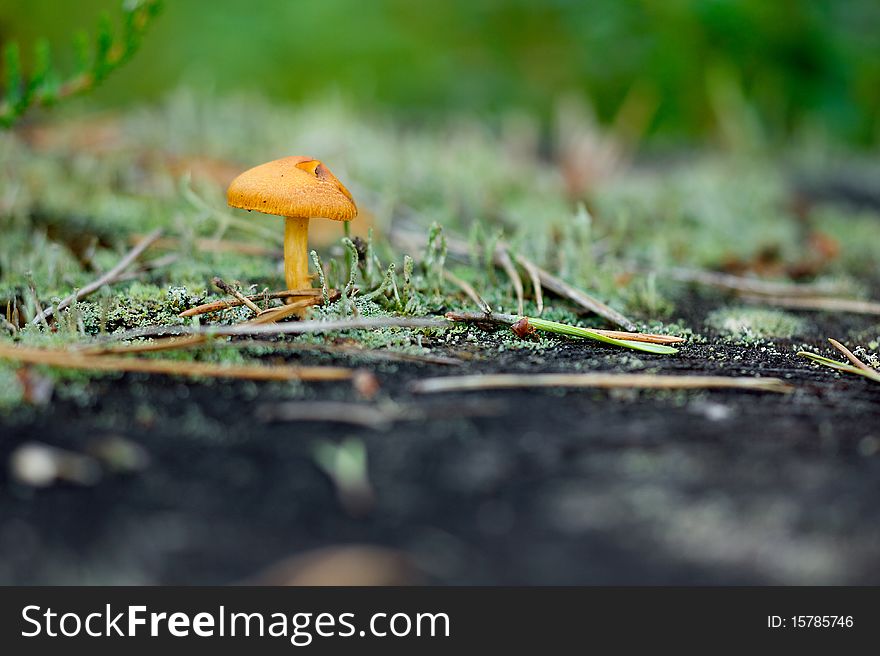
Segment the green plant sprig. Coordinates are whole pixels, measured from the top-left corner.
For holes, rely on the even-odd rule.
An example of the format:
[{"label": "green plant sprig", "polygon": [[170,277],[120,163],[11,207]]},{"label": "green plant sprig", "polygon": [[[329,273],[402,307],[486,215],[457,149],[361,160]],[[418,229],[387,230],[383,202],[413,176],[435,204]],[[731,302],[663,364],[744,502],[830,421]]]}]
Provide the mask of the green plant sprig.
[{"label": "green plant sprig", "polygon": [[634,350],[655,354],[669,355],[678,353],[677,349],[666,345],[613,338],[593,331],[589,329],[533,317],[521,317],[518,319],[526,319],[529,325],[538,330],[558,334],[591,339],[613,345]]},{"label": "green plant sprig", "polygon": [[106,14],[100,18],[93,44],[85,33],[80,33],[74,40],[77,53],[77,64],[71,75],[65,79],[53,68],[50,45],[46,39],[39,39],[34,46],[34,63],[29,77],[25,78],[22,69],[20,48],[17,42],[8,43],[3,52],[3,74],[4,88],[0,102],[0,127],[9,128],[32,107],[47,107],[67,98],[92,90],[112,72],[128,61],[140,47],[144,35],[161,9],[161,0],[125,0],[122,4],[122,35],[115,35],[109,18]]}]

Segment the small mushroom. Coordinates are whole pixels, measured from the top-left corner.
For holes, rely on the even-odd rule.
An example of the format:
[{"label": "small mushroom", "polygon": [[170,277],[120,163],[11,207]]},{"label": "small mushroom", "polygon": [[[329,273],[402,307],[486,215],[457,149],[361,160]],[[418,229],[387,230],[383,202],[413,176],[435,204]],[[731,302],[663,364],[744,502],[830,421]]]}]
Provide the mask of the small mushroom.
[{"label": "small mushroom", "polygon": [[286,287],[292,290],[310,288],[308,241],[309,222],[311,218],[322,218],[348,222],[357,215],[357,208],[350,193],[322,162],[311,157],[291,156],[266,163],[245,171],[232,181],[227,191],[228,204],[233,207],[285,217],[284,257]]}]

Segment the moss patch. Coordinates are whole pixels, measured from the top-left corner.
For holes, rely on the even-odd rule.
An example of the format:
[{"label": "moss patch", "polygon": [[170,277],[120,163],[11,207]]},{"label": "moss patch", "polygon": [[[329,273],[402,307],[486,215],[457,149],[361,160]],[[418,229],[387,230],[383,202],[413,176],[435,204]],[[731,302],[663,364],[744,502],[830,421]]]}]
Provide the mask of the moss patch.
[{"label": "moss patch", "polygon": [[742,339],[791,338],[804,333],[806,322],[799,317],[782,311],[762,308],[730,307],[718,309],[708,314],[706,320],[706,325],[721,334],[730,337]]}]

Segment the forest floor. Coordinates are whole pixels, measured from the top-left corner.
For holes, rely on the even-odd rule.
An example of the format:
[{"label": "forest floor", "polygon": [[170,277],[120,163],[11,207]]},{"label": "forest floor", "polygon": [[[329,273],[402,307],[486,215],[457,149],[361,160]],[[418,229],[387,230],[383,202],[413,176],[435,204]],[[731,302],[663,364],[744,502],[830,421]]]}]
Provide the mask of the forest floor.
[{"label": "forest floor", "polygon": [[[0,367],[0,584],[125,583],[348,582],[470,584],[880,584],[880,385],[868,378],[817,366],[798,352],[809,351],[844,360],[826,339],[837,338],[877,372],[880,221],[876,190],[849,175],[877,165],[849,158],[732,154],[647,160],[587,171],[597,157],[587,137],[545,144],[532,130],[496,131],[468,122],[401,131],[331,103],[298,110],[199,100],[180,93],[161,106],[118,115],[60,117],[0,135],[0,298],[5,309]],[[527,267],[513,266],[523,285],[523,313],[511,278],[495,257],[501,246],[624,314],[638,330],[684,338],[676,353],[660,355],[547,333],[519,338],[508,326],[455,323],[213,338],[181,348],[121,355],[130,360],[222,367],[335,367],[346,379],[316,382],[93,371],[21,362],[23,349],[69,353],[84,347],[152,346],[168,337],[133,337],[132,330],[230,328],[251,318],[243,307],[182,319],[179,312],[227,297],[210,283],[216,275],[251,293],[280,289],[280,222],[226,209],[222,193],[231,176],[256,163],[302,151],[321,157],[351,189],[361,208],[348,248],[337,225],[312,231],[328,288],[356,287],[359,294],[310,309],[309,320],[417,320],[479,309],[460,284],[470,285],[496,311],[536,316],[541,308]],[[535,374],[587,372],[777,380],[778,390],[535,387]],[[35,315],[111,269],[128,250],[157,228],[163,234],[127,273],[42,323]],[[622,328],[545,288],[541,317],[587,328]],[[429,378],[517,374],[519,388],[430,390]]]}]

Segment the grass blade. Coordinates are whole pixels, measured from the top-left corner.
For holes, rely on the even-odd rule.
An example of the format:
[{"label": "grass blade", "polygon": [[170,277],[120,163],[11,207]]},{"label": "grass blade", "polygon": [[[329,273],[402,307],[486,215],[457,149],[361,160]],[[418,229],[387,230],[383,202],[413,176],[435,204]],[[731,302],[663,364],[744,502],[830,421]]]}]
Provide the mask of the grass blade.
[{"label": "grass blade", "polygon": [[532,327],[536,329],[559,334],[590,339],[625,348],[654,354],[669,355],[678,353],[677,349],[665,345],[619,339],[604,335],[589,329],[532,317],[524,317]]}]

